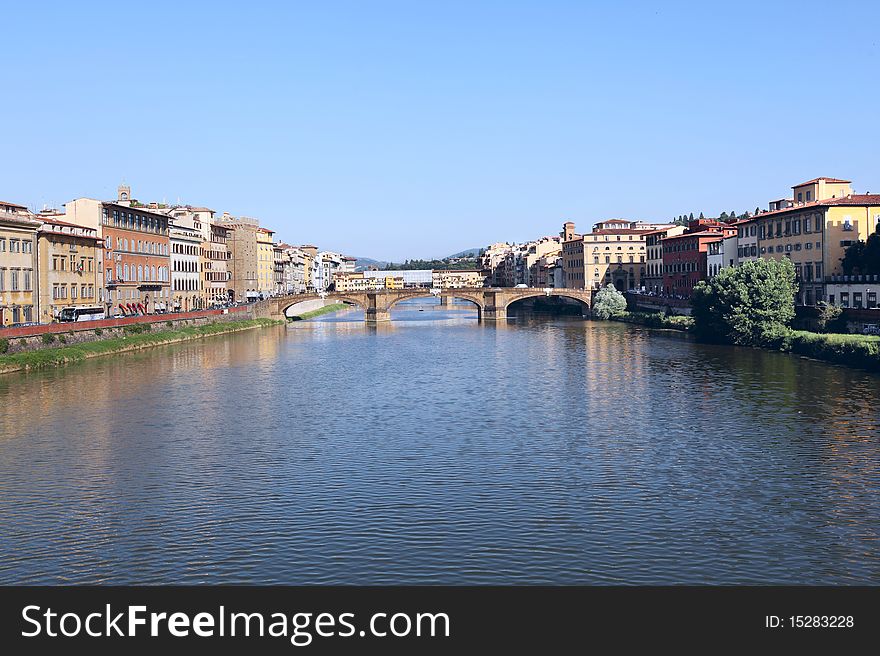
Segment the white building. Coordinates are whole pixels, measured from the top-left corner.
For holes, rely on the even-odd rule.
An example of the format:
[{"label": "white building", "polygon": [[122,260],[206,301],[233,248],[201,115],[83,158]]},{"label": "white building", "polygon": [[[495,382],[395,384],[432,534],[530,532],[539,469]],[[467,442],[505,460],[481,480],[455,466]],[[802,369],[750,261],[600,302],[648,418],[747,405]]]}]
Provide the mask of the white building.
[{"label": "white building", "polygon": [[202,273],[200,269],[200,252],[203,239],[200,231],[194,228],[176,225],[172,218],[172,224],[169,228],[169,234],[171,269],[171,302],[173,311],[188,311],[202,308],[204,303]]},{"label": "white building", "polygon": [[410,288],[417,287],[425,287],[430,288],[433,283],[433,270],[393,270],[364,271],[364,278],[402,278],[404,287]]}]

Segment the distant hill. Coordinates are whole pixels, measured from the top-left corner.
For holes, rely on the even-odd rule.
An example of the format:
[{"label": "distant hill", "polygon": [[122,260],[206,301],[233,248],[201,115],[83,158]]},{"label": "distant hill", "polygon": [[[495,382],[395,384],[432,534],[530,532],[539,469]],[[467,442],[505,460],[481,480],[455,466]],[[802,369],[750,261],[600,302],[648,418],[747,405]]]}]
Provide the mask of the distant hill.
[{"label": "distant hill", "polygon": [[387,261],[381,261],[363,257],[357,257],[355,267],[357,271],[362,271],[372,267],[382,270],[430,269],[432,268],[441,269],[451,269],[471,268],[473,264],[461,263],[454,265],[450,265],[446,260],[457,258],[472,258],[479,254],[481,248],[472,248],[449,256],[440,260],[422,260],[418,259],[410,260],[406,260],[405,263],[395,263]]},{"label": "distant hill", "polygon": [[465,257],[473,257],[477,256],[482,249],[480,248],[471,248],[448,256],[445,259]]},{"label": "distant hill", "polygon": [[373,266],[377,267],[379,269],[383,269],[390,263],[367,258],[357,257],[355,265],[356,270],[363,270]]}]

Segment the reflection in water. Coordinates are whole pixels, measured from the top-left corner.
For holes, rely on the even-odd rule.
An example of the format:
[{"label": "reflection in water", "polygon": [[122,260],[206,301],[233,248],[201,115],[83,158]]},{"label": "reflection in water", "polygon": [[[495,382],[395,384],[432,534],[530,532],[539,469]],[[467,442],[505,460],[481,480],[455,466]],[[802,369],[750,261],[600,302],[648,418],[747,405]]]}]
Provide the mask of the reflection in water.
[{"label": "reflection in water", "polygon": [[0,583],[441,583],[880,583],[877,543],[880,523],[878,380],[864,373],[766,351],[697,345],[680,335],[625,325],[554,319],[478,324],[472,306],[439,307],[423,298],[394,309],[395,322],[369,328],[358,309],[269,330],[252,331],[87,362],[51,371],[0,377]]}]

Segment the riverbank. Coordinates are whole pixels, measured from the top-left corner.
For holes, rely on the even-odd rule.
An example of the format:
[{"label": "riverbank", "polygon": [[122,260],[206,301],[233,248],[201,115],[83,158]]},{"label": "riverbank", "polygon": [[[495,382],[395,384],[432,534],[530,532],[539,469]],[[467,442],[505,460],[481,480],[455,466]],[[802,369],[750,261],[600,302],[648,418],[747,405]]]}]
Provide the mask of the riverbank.
[{"label": "riverbank", "polygon": [[[787,329],[760,347],[806,357],[874,372],[880,372],[880,337],[851,334],[819,333]],[[657,328],[687,331],[694,325],[693,317],[668,315],[661,313],[633,312],[625,312],[610,319],[611,320]]]},{"label": "riverbank", "polygon": [[611,317],[611,320],[657,328],[670,329],[684,331],[689,330],[693,325],[693,320],[690,316],[676,315],[667,315],[663,313],[637,312],[626,311],[618,315]]},{"label": "riverbank", "polygon": [[198,339],[209,336],[282,324],[282,321],[267,319],[250,319],[235,322],[211,323],[204,325],[162,330],[152,330],[152,324],[143,324],[127,327],[125,336],[67,346],[46,348],[34,351],[4,355],[0,355],[0,374],[38,369],[69,364],[94,357],[137,350],[162,345]]},{"label": "riverbank", "polygon": [[352,307],[344,303],[334,303],[336,304],[327,305],[298,315],[292,316],[287,319],[289,322],[310,319],[325,314],[336,312],[350,307]]}]

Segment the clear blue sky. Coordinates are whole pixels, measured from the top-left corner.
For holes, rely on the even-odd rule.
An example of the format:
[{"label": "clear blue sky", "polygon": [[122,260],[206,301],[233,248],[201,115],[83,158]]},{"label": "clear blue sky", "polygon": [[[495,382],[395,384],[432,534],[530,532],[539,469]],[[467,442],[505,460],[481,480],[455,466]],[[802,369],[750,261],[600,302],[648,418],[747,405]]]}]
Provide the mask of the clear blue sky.
[{"label": "clear blue sky", "polygon": [[7,3],[3,17],[1,198],[34,206],[62,203],[77,196],[111,198],[123,178],[139,200],[175,200],[257,217],[284,239],[379,259],[438,256],[500,240],[522,241],[558,231],[563,219],[574,219],[581,228],[609,216],[660,221],[685,212],[743,211],[784,195],[792,184],[820,175],[852,179],[857,191],[880,191],[880,8],[880,3],[744,2],[715,3],[443,2],[279,2]]}]

